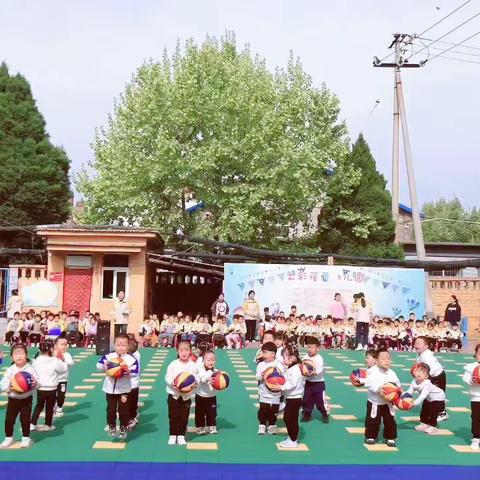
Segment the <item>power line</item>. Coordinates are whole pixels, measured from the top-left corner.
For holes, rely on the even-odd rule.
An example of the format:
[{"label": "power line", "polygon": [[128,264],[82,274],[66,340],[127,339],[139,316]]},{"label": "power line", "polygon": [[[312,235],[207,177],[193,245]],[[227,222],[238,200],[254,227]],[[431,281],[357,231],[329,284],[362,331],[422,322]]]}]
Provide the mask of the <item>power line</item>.
[{"label": "power line", "polygon": [[455,13],[469,3],[470,3],[471,0],[468,0],[452,11],[444,17],[429,27],[421,33],[418,35],[420,36],[424,34],[436,26]]},{"label": "power line", "polygon": [[[468,52],[464,52],[457,50],[452,50],[451,53],[476,57],[480,57],[480,54],[472,53]],[[446,49],[442,47],[427,47],[430,49],[439,51],[443,51]],[[425,44],[412,44],[415,46],[420,47],[425,46]],[[452,45],[454,45],[453,42]]]},{"label": "power line", "polygon": [[480,31],[477,32],[464,39],[463,41],[459,42],[452,46],[435,55],[428,60],[431,61],[436,58],[440,56],[444,53],[446,53],[452,50],[456,47],[480,34]]},{"label": "power line", "polygon": [[20,226],[14,224],[5,220],[0,218],[0,222],[7,224],[20,230],[22,230],[28,233],[35,234],[35,232],[24,228]]},{"label": "power line", "polygon": [[[462,45],[462,48],[469,49],[477,50],[480,51],[480,47],[478,47],[470,45]],[[455,42],[444,41],[442,40],[437,40],[437,42],[436,43],[449,45],[453,45]],[[433,39],[422,37],[419,36],[414,38],[421,40],[432,42],[433,42]]]},{"label": "power line", "polygon": [[427,49],[432,45],[436,43],[452,33],[460,28],[464,25],[471,21],[475,18],[479,16],[480,16],[480,12],[479,12],[474,15],[460,24],[455,27],[437,39],[432,41],[429,45],[424,46],[423,48],[411,55],[408,59],[420,53],[426,49]]},{"label": "power line", "polygon": [[480,61],[469,60],[467,59],[462,59],[453,57],[445,56],[443,56],[443,55],[439,57],[439,59],[452,60],[461,62],[465,63],[476,64],[480,64]]}]

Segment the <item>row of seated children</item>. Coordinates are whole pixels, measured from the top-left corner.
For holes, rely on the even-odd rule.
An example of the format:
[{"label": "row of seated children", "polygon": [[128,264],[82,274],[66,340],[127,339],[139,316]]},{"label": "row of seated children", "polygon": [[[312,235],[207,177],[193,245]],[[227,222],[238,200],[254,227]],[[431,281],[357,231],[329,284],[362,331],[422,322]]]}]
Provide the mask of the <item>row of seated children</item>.
[{"label": "row of seated children", "polygon": [[13,345],[20,342],[29,346],[34,346],[38,347],[44,339],[54,339],[63,333],[70,345],[74,346],[81,345],[90,348],[94,348],[96,340],[98,322],[100,318],[99,314],[92,314],[87,311],[81,320],[77,311],[71,311],[68,316],[66,312],[62,311],[57,314],[43,310],[39,313],[35,313],[34,309],[27,312],[15,312],[12,319],[7,323],[7,327],[5,335],[5,345]]},{"label": "row of seated children", "polygon": [[[203,350],[210,348],[240,348],[245,344],[244,340],[246,328],[243,316],[234,314],[232,324],[227,324],[227,319],[221,315],[217,315],[212,325],[208,316],[199,316],[194,320],[188,315],[179,317],[170,315],[161,322],[157,331],[154,323],[150,317],[145,317],[144,321],[139,328],[139,335],[153,347],[155,343],[169,348],[174,347],[181,341],[185,341]],[[158,340],[153,341],[154,338]]]}]

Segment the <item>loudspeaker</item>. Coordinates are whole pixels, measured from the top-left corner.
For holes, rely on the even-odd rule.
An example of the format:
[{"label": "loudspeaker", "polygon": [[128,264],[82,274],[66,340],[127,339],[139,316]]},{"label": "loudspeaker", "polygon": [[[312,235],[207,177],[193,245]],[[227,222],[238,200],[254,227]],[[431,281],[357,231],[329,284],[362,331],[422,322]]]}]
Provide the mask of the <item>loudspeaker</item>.
[{"label": "loudspeaker", "polygon": [[110,352],[110,322],[106,321],[99,321],[97,327],[96,352],[97,355],[102,355],[106,354]]}]

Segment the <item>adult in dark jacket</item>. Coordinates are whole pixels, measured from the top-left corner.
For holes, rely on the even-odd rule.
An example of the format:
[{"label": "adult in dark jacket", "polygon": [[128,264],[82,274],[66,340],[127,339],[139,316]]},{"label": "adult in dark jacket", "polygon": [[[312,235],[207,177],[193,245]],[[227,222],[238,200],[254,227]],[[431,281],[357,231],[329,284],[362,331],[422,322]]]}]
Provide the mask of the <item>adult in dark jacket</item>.
[{"label": "adult in dark jacket", "polygon": [[452,294],[451,298],[451,302],[446,307],[444,320],[448,321],[452,325],[458,325],[461,320],[461,307],[459,304],[456,296]]}]

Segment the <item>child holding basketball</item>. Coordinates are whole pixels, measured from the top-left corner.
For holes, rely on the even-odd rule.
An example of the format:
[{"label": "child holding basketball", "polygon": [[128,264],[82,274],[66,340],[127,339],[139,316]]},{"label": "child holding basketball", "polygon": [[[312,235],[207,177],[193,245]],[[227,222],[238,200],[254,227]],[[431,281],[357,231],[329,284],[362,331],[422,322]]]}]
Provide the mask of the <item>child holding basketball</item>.
[{"label": "child holding basketball", "polygon": [[129,337],[128,348],[128,353],[136,359],[138,367],[137,373],[131,373],[131,390],[128,397],[129,417],[129,422],[127,426],[127,431],[132,431],[138,423],[138,404],[140,380],[141,364],[141,356],[138,350],[138,343],[132,333]]},{"label": "child holding basketball", "polygon": [[[191,353],[191,346],[190,342],[180,342],[177,348],[178,358],[170,363],[167,368],[165,379],[166,383],[166,389],[168,396],[169,434],[168,445],[186,445],[186,440],[185,438],[190,410],[191,401],[198,383],[198,368],[195,362],[190,359]],[[177,386],[175,380],[179,375],[185,373],[195,376],[196,381],[190,388],[188,392],[182,392]]]},{"label": "child holding basketball", "polygon": [[62,335],[55,339],[54,355],[59,359],[64,362],[67,367],[66,372],[59,376],[59,382],[57,388],[55,416],[59,417],[63,416],[63,405],[64,405],[67,388],[69,373],[69,369],[73,366],[74,362],[71,354],[67,351],[68,347],[68,340]]},{"label": "child holding basketball", "polygon": [[471,404],[471,429],[472,435],[471,450],[480,450],[480,386],[478,374],[478,370],[480,367],[480,344],[477,344],[475,348],[475,362],[465,365],[465,372],[463,376],[463,381],[469,385]]},{"label": "child holding basketball", "polygon": [[[33,391],[37,386],[37,375],[30,363],[27,352],[26,346],[19,344],[11,347],[11,355],[13,363],[6,371],[0,384],[0,390],[8,395],[8,399],[5,420],[5,440],[0,444],[0,448],[9,448],[13,443],[14,428],[17,416],[20,416],[20,421],[22,429],[22,433],[21,448],[29,448],[32,443],[30,436],[30,419],[32,407],[32,399]],[[24,372],[31,377],[30,390],[20,393],[12,388],[12,380],[18,372]]]},{"label": "child holding basketball", "polygon": [[[424,363],[428,365],[430,369],[430,379],[432,384],[437,386],[446,392],[446,375],[445,370],[429,347],[429,343],[427,337],[423,336],[420,336],[415,339],[414,345],[414,349],[417,354],[416,363]],[[449,416],[445,409],[438,415],[437,421],[440,422],[448,419]]]},{"label": "child holding basketball", "polygon": [[303,398],[303,409],[302,422],[307,422],[312,420],[312,413],[315,405],[321,414],[323,423],[329,423],[329,417],[325,395],[325,384],[323,368],[324,364],[323,359],[319,353],[320,347],[320,341],[315,337],[308,337],[307,344],[307,353],[302,360],[309,360],[315,365],[315,369],[308,377],[305,384],[305,390]]},{"label": "child holding basketball", "polygon": [[37,428],[37,423],[41,412],[45,409],[45,424],[42,430],[47,431],[55,430],[55,426],[52,424],[58,386],[60,379],[68,372],[68,368],[65,362],[54,356],[54,344],[51,340],[47,340],[39,346],[39,356],[34,360],[32,365],[37,374],[38,381],[37,402],[31,420],[30,430],[34,432]]},{"label": "child holding basketball", "polygon": [[[115,339],[114,343],[115,351],[102,356],[97,365],[98,370],[106,373],[103,385],[103,390],[106,394],[107,408],[107,424],[106,431],[111,438],[127,439],[127,429],[130,419],[128,397],[132,388],[132,375],[137,375],[139,371],[139,366],[135,357],[128,353],[129,339],[128,334],[119,334]],[[119,418],[120,426],[117,433],[117,412]],[[119,374],[119,368],[122,372]]]},{"label": "child holding basketball", "polygon": [[274,367],[283,372],[283,365],[276,358],[277,346],[272,342],[267,342],[262,345],[262,356],[263,360],[257,365],[256,374],[256,378],[259,383],[258,389],[259,391],[259,404],[258,419],[259,423],[258,434],[263,436],[267,433],[273,435],[277,434],[277,428],[276,424],[280,403],[281,395],[281,391],[271,391],[267,386],[264,379],[264,374],[268,367]]},{"label": "child holding basketball", "polygon": [[382,420],[384,427],[383,435],[386,441],[387,446],[392,447],[396,447],[397,427],[394,416],[393,406],[382,397],[380,393],[381,387],[387,383],[393,383],[400,386],[400,381],[397,375],[391,368],[391,359],[389,351],[385,349],[380,349],[375,352],[376,356],[376,365],[369,368],[365,383],[368,393],[367,409],[365,423],[365,443],[368,445],[375,445]]},{"label": "child holding basketball", "polygon": [[278,444],[283,448],[296,448],[298,444],[299,424],[298,419],[304,393],[305,385],[305,378],[300,369],[300,358],[298,350],[293,346],[289,345],[283,351],[284,364],[288,367],[285,372],[285,384],[281,386],[277,385],[270,386],[271,390],[282,392],[286,403],[284,414],[284,421],[287,428],[288,437],[283,441]]},{"label": "child holding basketball", "polygon": [[[274,332],[270,330],[268,330],[264,332],[264,333],[261,340],[262,345],[265,343],[274,341]],[[263,360],[262,353],[262,348],[260,347],[256,352],[254,360],[256,364],[257,364]]]},{"label": "child holding basketball", "polygon": [[211,350],[206,350],[201,357],[197,360],[199,382],[195,397],[195,425],[197,430],[197,434],[201,435],[210,433],[217,434],[216,422],[217,410],[216,392],[213,388],[211,382],[212,376],[215,370],[215,353]]},{"label": "child holding basketball", "polygon": [[424,363],[420,363],[415,365],[413,372],[414,379],[406,393],[413,395],[414,392],[419,394],[418,398],[414,401],[413,405],[416,406],[423,402],[420,417],[420,424],[415,427],[415,430],[424,432],[428,434],[433,434],[437,433],[437,425],[439,413],[445,410],[445,392],[437,386],[433,384],[429,378],[430,369],[428,365]]}]

